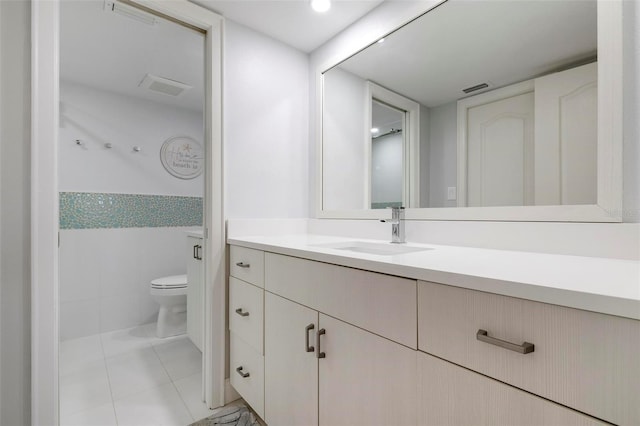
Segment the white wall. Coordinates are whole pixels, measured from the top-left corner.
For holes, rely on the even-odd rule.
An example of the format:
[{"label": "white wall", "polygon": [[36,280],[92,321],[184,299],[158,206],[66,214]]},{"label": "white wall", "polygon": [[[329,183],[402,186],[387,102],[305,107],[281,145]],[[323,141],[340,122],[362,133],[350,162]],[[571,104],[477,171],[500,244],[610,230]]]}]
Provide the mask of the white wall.
[{"label": "white wall", "polygon": [[323,204],[325,209],[332,210],[359,209],[366,207],[365,186],[365,156],[368,140],[363,136],[365,121],[364,105],[366,97],[366,83],[362,78],[338,68],[335,68],[325,74],[325,83],[324,102],[326,106],[326,113],[323,117],[323,148],[322,152],[324,168],[323,173]]},{"label": "white wall", "polygon": [[0,1],[0,425],[26,425],[30,424],[30,260],[30,117],[30,1]]},{"label": "white wall", "polygon": [[308,217],[308,160],[308,56],[275,40],[266,37],[248,28],[227,20],[225,24],[224,51],[224,128],[225,210],[227,218],[249,218]]},{"label": "white wall", "polygon": [[[202,196],[204,189],[204,175],[188,180],[179,179],[169,174],[161,164],[159,152],[164,141],[174,136],[190,136],[202,145],[204,125],[202,112],[172,107],[159,103],[126,96],[69,82],[62,82],[60,88],[59,175],[59,190],[65,192],[96,192],[165,195]],[[141,152],[133,152],[133,146],[140,146]],[[105,148],[104,143],[112,143],[112,149]],[[76,145],[75,139],[80,139],[84,145]]]},{"label": "white wall", "polygon": [[450,103],[436,107],[430,108],[429,123],[429,134],[430,156],[429,162],[430,190],[429,207],[454,207],[458,204],[456,200],[447,200],[447,187],[456,187],[457,183],[457,102]]}]

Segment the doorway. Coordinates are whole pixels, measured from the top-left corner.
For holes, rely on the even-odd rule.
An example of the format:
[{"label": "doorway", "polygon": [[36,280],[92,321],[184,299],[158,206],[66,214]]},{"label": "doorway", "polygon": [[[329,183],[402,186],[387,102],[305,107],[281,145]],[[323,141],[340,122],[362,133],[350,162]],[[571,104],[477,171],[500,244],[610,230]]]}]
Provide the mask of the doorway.
[{"label": "doorway", "polygon": [[[59,83],[57,69],[58,50],[56,26],[61,25],[62,41],[66,30],[64,8],[75,4],[88,5],[94,2],[39,2],[33,7],[34,27],[33,170],[39,171],[33,182],[33,193],[38,194],[38,202],[34,207],[33,247],[40,247],[32,257],[34,277],[32,303],[37,314],[33,326],[33,424],[58,424],[58,338],[70,333],[69,322],[79,324],[79,319],[69,321],[64,309],[58,309],[58,295],[62,301],[73,293],[72,288],[58,284],[58,250],[43,242],[51,239],[52,234],[61,239],[60,266],[61,277],[64,273],[64,228],[58,237],[58,223],[72,226],[67,229],[78,232],[82,219],[74,216],[69,220],[69,212],[78,212],[78,209],[68,208],[70,200],[84,199],[84,204],[103,209],[104,218],[122,224],[132,219],[131,211],[121,206],[153,206],[141,215],[159,228],[157,216],[167,209],[167,200],[153,197],[171,197],[183,220],[185,212],[205,211],[200,217],[204,266],[203,299],[209,301],[203,309],[204,361],[199,374],[209,379],[199,396],[212,408],[222,405],[224,392],[224,228],[222,219],[220,85],[221,52],[220,52],[222,18],[195,5],[145,1],[145,11],[126,7],[132,4],[95,3],[100,6],[100,13],[108,13],[109,5],[114,18],[136,21],[136,25],[160,26],[161,15],[198,29],[205,35],[199,49],[204,61],[201,67],[204,119],[201,118],[200,134],[186,134],[186,131],[160,138],[160,142],[173,148],[164,151],[174,152],[200,136],[203,153],[200,166],[205,170],[199,189],[205,198],[198,203],[185,203],[181,195],[147,193],[137,185],[151,184],[163,179],[143,179],[141,172],[153,172],[144,164],[144,153],[160,163],[161,149],[142,143],[145,135],[158,140],[161,123],[146,126],[143,136],[124,124],[129,121],[145,122],[145,115],[155,108],[141,107],[127,109],[121,101],[127,94],[111,92],[111,97],[102,92],[110,92],[106,85],[111,76],[114,81],[123,78],[115,73],[100,74],[100,67],[95,68],[92,76],[101,82],[92,86],[89,81],[71,82],[63,80],[69,76],[62,64]],[[137,280],[126,273],[119,277],[108,276],[115,269],[107,266],[112,263],[106,254],[101,262],[103,265],[92,272],[108,278],[98,283],[98,300],[91,301],[99,308],[98,330],[132,324],[125,322],[134,320],[145,322],[154,316],[148,299],[144,299],[144,286],[139,259],[132,259],[130,253],[120,256],[137,271]],[[134,297],[139,310],[135,314],[123,308],[132,298],[124,295],[112,303],[99,298],[115,290],[107,282],[126,287],[121,277],[138,282],[137,297]],[[101,46],[111,50],[118,49],[112,42],[119,29],[106,33],[110,37],[100,45],[90,42],[86,33],[98,27],[94,19],[78,18],[80,40],[98,51]],[[151,77],[161,77],[146,84],[167,93],[187,85],[150,71]],[[62,151],[72,132],[80,136],[71,136],[75,151],[56,161],[58,151]],[[77,186],[66,191],[67,197],[60,196],[60,209],[58,210],[58,192],[71,182]],[[165,236],[158,237],[163,242],[155,245],[175,246],[176,239]],[[163,119],[177,130],[179,113]],[[120,236],[109,235],[100,245],[109,247],[108,241],[118,240],[126,231],[120,230]],[[89,108],[88,103],[107,99],[103,107]],[[86,246],[84,251],[74,244],[76,253],[86,254],[93,250]],[[175,220],[168,227],[186,225],[165,215],[164,220]],[[175,22],[170,22],[175,31],[189,31]],[[133,62],[134,56],[116,61],[118,64]],[[131,56],[132,46],[118,48]],[[149,78],[136,82],[136,89],[148,89],[140,86]],[[118,246],[112,246],[108,253],[120,253]],[[177,108],[166,103],[155,109]],[[185,170],[174,163],[175,174]],[[186,234],[180,252],[186,253]],[[103,121],[105,126],[97,131],[95,124]],[[149,50],[139,51],[138,56],[148,56]],[[171,185],[166,183],[159,185],[168,192]],[[168,169],[164,171],[170,178],[177,178]],[[61,352],[60,374],[65,367]],[[149,102],[150,99],[133,99],[133,102]],[[104,339],[100,340],[103,352],[107,346]],[[171,46],[156,46],[161,52]],[[132,184],[134,189],[115,186]],[[104,189],[113,184],[113,192]],[[147,228],[136,223],[131,227]],[[176,248],[171,257],[178,257]],[[152,64],[159,67],[161,59]],[[64,45],[61,60],[64,61]],[[186,195],[183,198],[199,198]]]}]

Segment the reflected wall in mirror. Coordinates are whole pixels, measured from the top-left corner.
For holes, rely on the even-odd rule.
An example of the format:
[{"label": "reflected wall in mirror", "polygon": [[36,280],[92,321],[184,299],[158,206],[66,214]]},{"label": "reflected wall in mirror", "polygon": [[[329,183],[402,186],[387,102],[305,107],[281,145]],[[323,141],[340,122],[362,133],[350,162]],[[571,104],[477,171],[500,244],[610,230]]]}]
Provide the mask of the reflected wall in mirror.
[{"label": "reflected wall in mirror", "polygon": [[[593,205],[597,203],[598,37],[596,0],[520,1],[449,0],[323,73],[322,144],[322,209],[326,211],[380,208],[401,203],[407,207],[465,207],[555,205]],[[397,121],[414,129],[410,132],[398,125],[389,135],[376,137],[371,128],[378,127],[380,134],[391,132],[378,123],[381,110],[395,110]],[[415,105],[412,109],[375,96],[376,89]]]}]

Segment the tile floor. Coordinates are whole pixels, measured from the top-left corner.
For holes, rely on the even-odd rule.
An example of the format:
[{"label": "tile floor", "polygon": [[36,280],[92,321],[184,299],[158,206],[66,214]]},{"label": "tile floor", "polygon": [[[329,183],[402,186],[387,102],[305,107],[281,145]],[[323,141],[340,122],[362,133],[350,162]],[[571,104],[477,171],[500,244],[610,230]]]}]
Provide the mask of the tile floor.
[{"label": "tile floor", "polygon": [[200,400],[201,388],[202,360],[201,353],[185,335],[164,339],[155,338],[155,323],[143,326],[60,342],[60,412],[61,426],[131,425],[136,426],[151,425],[184,426],[213,414]]}]

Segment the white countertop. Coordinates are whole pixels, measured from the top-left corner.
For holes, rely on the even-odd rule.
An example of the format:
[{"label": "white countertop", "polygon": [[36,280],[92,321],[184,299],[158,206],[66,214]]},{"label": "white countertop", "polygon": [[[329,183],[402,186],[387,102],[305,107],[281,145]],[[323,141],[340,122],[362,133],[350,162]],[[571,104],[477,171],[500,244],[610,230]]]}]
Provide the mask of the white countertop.
[{"label": "white countertop", "polygon": [[[486,249],[409,243],[408,246],[430,248],[431,250],[395,255],[376,255],[316,246],[314,245],[357,241],[355,239],[313,235],[286,235],[282,236],[254,236],[228,238],[229,244],[350,267],[477,290],[640,320],[640,261]],[[363,242],[388,243],[381,241],[356,239]]]}]

